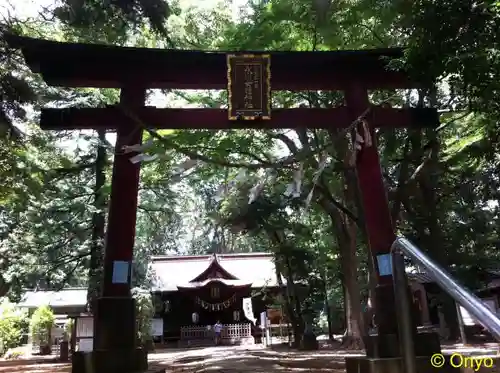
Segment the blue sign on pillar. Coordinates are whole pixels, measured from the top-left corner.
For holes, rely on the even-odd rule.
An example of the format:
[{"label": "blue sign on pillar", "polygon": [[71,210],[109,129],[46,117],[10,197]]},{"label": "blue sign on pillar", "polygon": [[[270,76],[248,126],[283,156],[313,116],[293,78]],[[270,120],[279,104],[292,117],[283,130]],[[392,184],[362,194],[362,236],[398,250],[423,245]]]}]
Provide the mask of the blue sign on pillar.
[{"label": "blue sign on pillar", "polygon": [[381,276],[388,276],[393,274],[392,269],[392,257],[390,253],[389,254],[385,254],[377,255],[377,262],[379,274]]},{"label": "blue sign on pillar", "polygon": [[114,261],[113,264],[112,283],[115,284],[127,284],[129,281],[129,273],[130,263],[126,261]]}]

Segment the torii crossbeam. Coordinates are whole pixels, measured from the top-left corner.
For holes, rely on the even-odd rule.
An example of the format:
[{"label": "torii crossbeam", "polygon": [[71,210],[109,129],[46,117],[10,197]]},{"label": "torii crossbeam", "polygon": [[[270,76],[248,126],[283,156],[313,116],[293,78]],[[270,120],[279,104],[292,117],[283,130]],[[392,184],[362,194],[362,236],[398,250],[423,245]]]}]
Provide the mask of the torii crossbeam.
[{"label": "torii crossbeam", "polygon": [[[403,71],[387,69],[388,60],[401,57],[404,52],[400,49],[328,52],[270,52],[273,90],[342,90],[345,95],[345,106],[329,109],[274,109],[270,120],[242,121],[229,121],[227,111],[218,109],[160,109],[145,106],[145,90],[151,88],[184,89],[227,89],[228,78],[225,52],[209,52],[131,48],[97,45],[63,43],[13,36],[6,38],[11,47],[21,49],[30,68],[41,75],[49,85],[71,87],[121,88],[120,106],[91,109],[42,109],[41,128],[50,130],[103,129],[115,130],[117,135],[105,251],[104,282],[96,313],[93,359],[96,373],[131,372],[144,367],[144,355],[137,351],[135,341],[134,305],[130,295],[130,267],[132,263],[140,166],[129,161],[134,154],[123,154],[120,150],[123,146],[141,143],[142,131],[119,107],[125,107],[150,128],[188,129],[193,128],[218,129],[247,128],[347,128],[363,113],[368,125],[372,146],[362,148],[357,157],[356,166],[371,254],[377,264],[377,257],[388,253],[395,238],[375,140],[374,128],[437,127],[439,120],[436,109],[395,109],[370,105],[368,89],[398,89],[420,87]],[[347,371],[375,371],[381,367],[372,361],[400,357],[391,273],[382,273],[377,266],[376,316],[379,335],[366,337],[367,359],[347,360]],[[417,355],[431,355],[441,349],[432,334],[419,338]],[[76,354],[73,361],[73,373],[81,373],[82,357]],[[137,363],[142,357],[142,365]]]}]

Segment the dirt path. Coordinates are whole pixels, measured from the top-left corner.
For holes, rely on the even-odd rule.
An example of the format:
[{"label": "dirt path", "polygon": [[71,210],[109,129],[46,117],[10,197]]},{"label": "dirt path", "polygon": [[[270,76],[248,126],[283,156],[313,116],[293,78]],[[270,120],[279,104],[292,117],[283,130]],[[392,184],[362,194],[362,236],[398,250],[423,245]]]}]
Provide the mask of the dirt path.
[{"label": "dirt path", "polygon": [[16,360],[18,361],[13,361],[6,365],[5,362],[1,362],[0,369],[0,373],[15,373],[19,372],[28,373],[71,373],[71,368],[70,364],[66,364],[47,362],[37,362],[26,360],[28,361]]},{"label": "dirt path", "polygon": [[339,373],[344,371],[344,362],[345,352],[321,351],[308,352],[286,351],[275,351],[266,349],[259,346],[214,347],[173,352],[160,352],[151,356],[150,365],[166,368],[166,372],[198,372],[229,373],[250,372],[257,373],[300,372],[304,371],[315,373],[324,372]]},{"label": "dirt path", "polygon": [[[339,373],[344,372],[343,365],[344,355],[328,351],[317,351],[313,353],[288,351],[274,351],[265,349],[259,346],[235,346],[233,347],[216,347],[193,349],[177,349],[158,351],[149,355],[150,367],[165,368],[167,373],[188,372],[238,373],[251,372],[255,373],[308,372],[316,373],[323,372]],[[44,362],[16,360],[0,362],[0,373],[15,373],[19,372],[30,373],[71,373],[70,364],[61,364],[48,361]]]},{"label": "dirt path", "polygon": [[[317,373],[323,372],[336,373],[344,372],[344,360],[346,356],[362,356],[362,353],[351,353],[344,351],[323,350],[308,352],[281,349],[273,350],[264,348],[258,344],[254,346],[239,346],[159,350],[149,355],[150,368],[165,368],[167,373],[199,373],[203,372],[212,373],[243,373],[247,372],[258,373],[306,372]],[[60,364],[49,361],[45,362],[27,361],[18,360],[0,362],[0,373],[71,373],[70,364]],[[454,345],[451,350],[461,351],[464,347]]]}]

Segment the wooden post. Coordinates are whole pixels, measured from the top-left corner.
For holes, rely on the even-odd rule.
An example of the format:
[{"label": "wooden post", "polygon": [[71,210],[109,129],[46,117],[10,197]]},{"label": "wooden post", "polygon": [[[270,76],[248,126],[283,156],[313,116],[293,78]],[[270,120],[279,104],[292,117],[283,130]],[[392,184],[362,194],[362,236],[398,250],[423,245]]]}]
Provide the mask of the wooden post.
[{"label": "wooden post", "polygon": [[461,310],[460,305],[459,303],[455,302],[456,309],[458,322],[459,326],[461,341],[461,342],[463,345],[467,345],[467,339],[465,331],[465,326]]},{"label": "wooden post", "polygon": [[[397,337],[397,323],[392,274],[381,274],[377,261],[377,257],[382,254],[389,254],[391,246],[395,239],[393,227],[377,148],[374,128],[367,122],[371,144],[367,144],[365,129],[362,123],[358,123],[357,129],[360,134],[364,134],[365,142],[357,153],[356,158],[356,169],[367,234],[369,243],[369,250],[375,264],[377,281],[375,293],[375,319],[379,338],[366,337],[365,340],[367,355],[373,357],[388,357],[398,354]],[[368,92],[363,86],[354,85],[345,91],[345,98],[346,104],[350,110],[353,120],[357,118],[370,107]]]},{"label": "wooden post", "polygon": [[[132,164],[129,159],[137,153],[124,153],[123,147],[142,143],[142,129],[131,119],[118,127],[114,159],[106,238],[104,261],[104,277],[102,291],[102,297],[130,297],[130,284],[131,266],[133,258],[133,250],[135,237],[136,217],[140,171],[140,163]],[[144,106],[145,98],[145,89],[122,88],[120,98],[120,104],[128,110],[132,110]]]},{"label": "wooden post", "polygon": [[71,333],[71,337],[70,352],[72,356],[76,350],[77,338],[77,323],[79,319],[79,317],[78,316],[74,316],[72,319],[73,321],[70,333]]},{"label": "wooden post", "polygon": [[[113,371],[120,369],[124,372],[139,371],[140,367],[144,368],[144,352],[136,348],[136,322],[134,301],[131,296],[131,269],[135,236],[136,216],[140,168],[139,164],[134,164],[129,160],[136,153],[124,153],[123,146],[141,143],[142,135],[142,129],[130,119],[120,124],[117,132],[109,208],[105,248],[102,293],[97,303],[94,325],[94,363],[96,372]],[[144,106],[145,90],[141,88],[127,87],[121,90],[120,104],[129,110],[133,110]]]},{"label": "wooden post", "polygon": [[427,295],[425,287],[422,283],[414,282],[412,285],[419,296],[419,300],[421,309],[421,316],[422,326],[429,326],[430,324],[429,306],[428,305]]},{"label": "wooden post", "polygon": [[[397,333],[397,327],[395,319],[392,279],[392,275],[381,275],[378,269],[377,260],[377,255],[390,253],[391,246],[395,239],[394,231],[391,218],[377,147],[374,128],[368,122],[371,141],[371,146],[366,146],[366,140],[356,159],[356,168],[361,198],[364,209],[364,215],[370,250],[377,272],[377,293],[383,293],[383,301],[376,301],[382,308],[387,309],[388,313],[380,314],[381,309],[376,310],[378,329],[381,334]],[[360,86],[355,85],[345,92],[346,103],[352,112],[353,120],[362,114],[370,105],[367,90]],[[359,123],[358,128],[359,133],[363,134],[363,126]]]},{"label": "wooden post", "polygon": [[[365,129],[364,123],[358,123],[357,129],[359,133],[363,135],[365,141],[356,156],[356,169],[367,234],[369,243],[369,249],[375,265],[377,283],[375,289],[375,318],[378,334],[365,337],[365,345],[368,358],[388,358],[401,356],[399,342],[397,320],[392,271],[389,259],[391,246],[395,239],[394,231],[376,143],[376,135],[373,127],[367,121]],[[367,89],[360,85],[353,85],[345,91],[346,103],[351,112],[352,120],[356,119],[370,107]],[[412,317],[415,336],[415,346],[417,356],[429,356],[440,351],[439,339],[436,334],[429,333],[417,334],[414,316]],[[356,371],[356,362],[352,367],[348,361],[347,372]],[[371,144],[367,144],[369,138]]]}]

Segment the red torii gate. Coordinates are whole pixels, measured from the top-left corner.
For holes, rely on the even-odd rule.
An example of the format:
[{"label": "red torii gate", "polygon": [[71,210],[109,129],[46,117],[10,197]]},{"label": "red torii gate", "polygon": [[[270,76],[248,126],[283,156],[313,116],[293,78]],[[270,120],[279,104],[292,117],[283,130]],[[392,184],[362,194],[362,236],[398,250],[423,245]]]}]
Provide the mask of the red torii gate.
[{"label": "red torii gate", "polygon": [[[120,106],[86,109],[42,109],[40,128],[54,130],[89,129],[109,129],[117,132],[105,252],[102,296],[98,302],[96,315],[93,360],[97,372],[130,372],[145,368],[144,354],[136,348],[135,335],[134,303],[130,295],[130,267],[133,257],[140,166],[129,161],[134,154],[124,154],[120,151],[124,146],[138,144],[142,139],[142,131],[134,120],[123,111],[124,107],[151,128],[187,129],[192,128],[219,129],[242,128],[294,128],[306,126],[310,128],[348,128],[362,113],[370,127],[372,141],[376,127],[415,127],[438,126],[439,120],[436,109],[422,108],[396,109],[370,105],[367,90],[416,88],[420,85],[411,80],[405,72],[387,69],[388,60],[402,56],[402,49],[324,52],[270,52],[273,90],[340,90],[344,92],[346,106],[327,109],[273,109],[271,120],[241,121],[229,121],[227,110],[213,109],[161,109],[145,106],[145,93],[148,88],[183,89],[226,89],[228,82],[225,52],[211,52],[133,48],[84,44],[61,43],[9,35],[7,39],[11,47],[21,49],[30,68],[41,75],[48,85],[70,87],[121,88]],[[389,251],[395,237],[381,171],[376,144],[370,147],[364,147],[357,155],[356,166],[371,254],[375,262]],[[365,338],[367,357],[347,364],[348,371],[371,371],[381,369],[372,363],[383,358],[400,357],[393,287],[391,274],[381,273],[377,267],[376,315],[379,335]],[[418,335],[417,355],[428,356],[439,351],[439,343],[434,335]],[[73,362],[73,373],[82,372],[82,357],[76,353]]]}]

